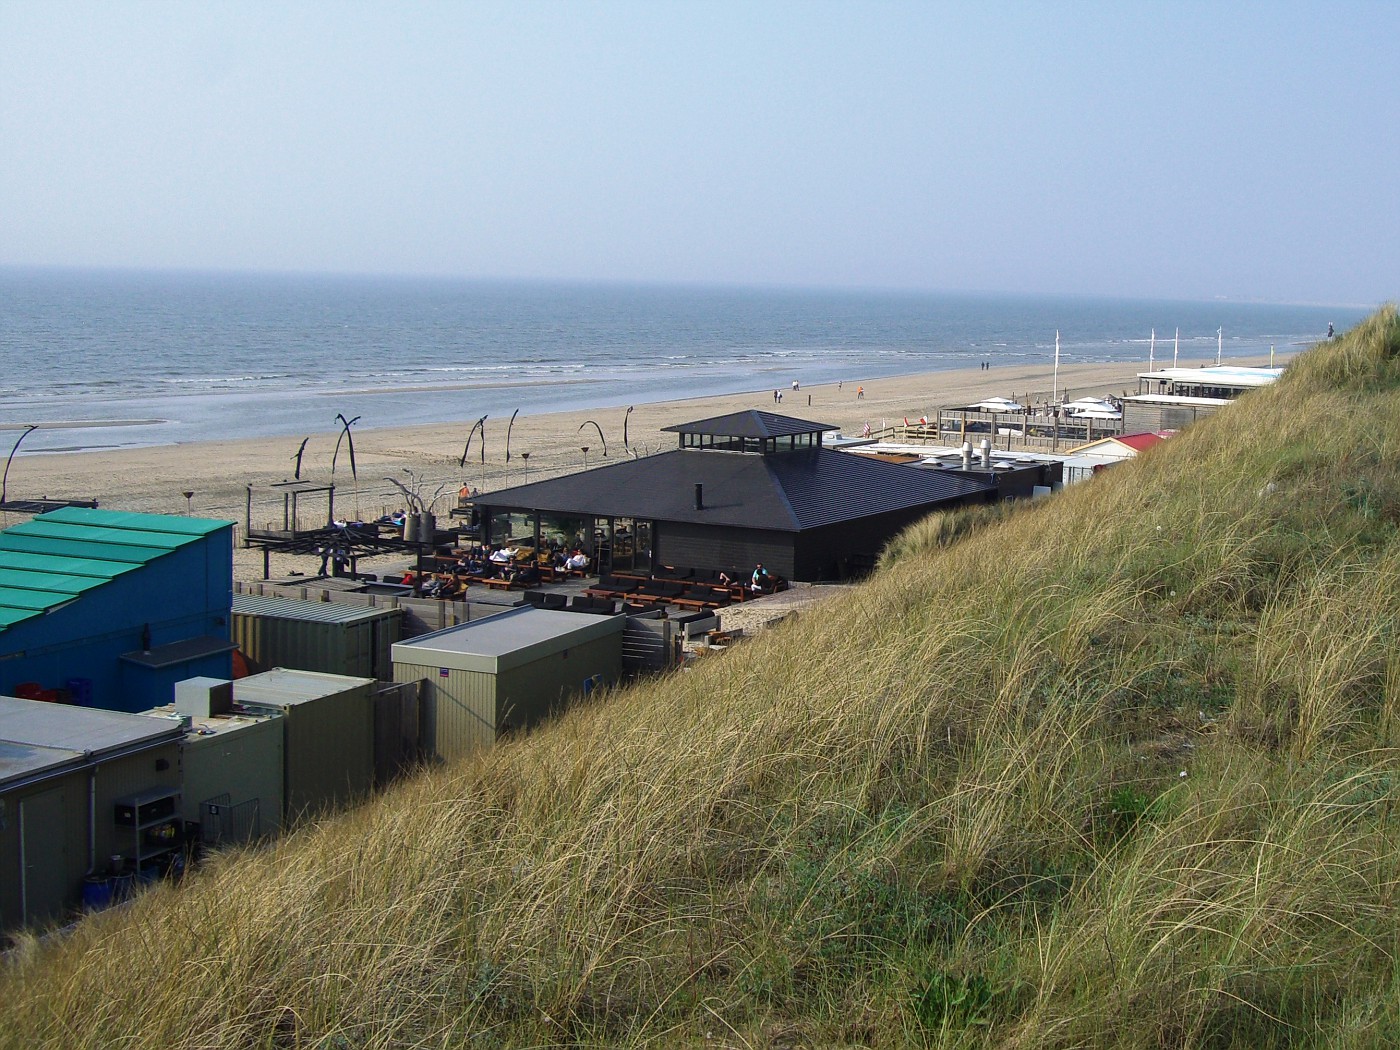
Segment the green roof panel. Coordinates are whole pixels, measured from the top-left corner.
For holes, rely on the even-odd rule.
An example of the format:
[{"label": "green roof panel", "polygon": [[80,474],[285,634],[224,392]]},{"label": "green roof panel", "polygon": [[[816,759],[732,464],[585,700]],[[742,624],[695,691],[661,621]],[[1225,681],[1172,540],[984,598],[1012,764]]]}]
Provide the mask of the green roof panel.
[{"label": "green roof panel", "polygon": [[161,548],[140,547],[98,542],[91,543],[73,539],[31,534],[17,534],[13,529],[0,534],[0,549],[133,565],[142,565],[170,552]]},{"label": "green roof panel", "polygon": [[73,523],[89,526],[154,533],[193,538],[209,535],[234,524],[229,520],[139,513],[72,507],[65,507],[43,515],[42,520],[46,522]]},{"label": "green roof panel", "polygon": [[8,627],[55,609],[118,577],[230,526],[233,522],[210,519],[143,514],[87,508],[65,507],[0,532],[0,634]]},{"label": "green roof panel", "polygon": [[97,581],[105,581],[138,567],[131,563],[122,563],[5,549],[5,533],[0,533],[0,568],[31,572],[55,572],[81,577],[91,577]]},{"label": "green roof panel", "polygon": [[92,543],[110,543],[121,546],[135,546],[165,550],[173,550],[187,542],[189,538],[167,533],[98,527],[90,528],[71,523],[46,521],[41,518],[37,518],[15,527],[11,531],[19,535],[36,536],[57,539],[70,539]]},{"label": "green roof panel", "polygon": [[35,611],[13,609],[0,606],[0,631],[13,624],[25,621],[40,614]]},{"label": "green roof panel", "polygon": [[14,588],[26,590],[36,590],[69,595],[80,593],[92,586],[92,579],[84,577],[46,571],[37,571],[25,572],[10,568],[0,567],[0,588]]}]

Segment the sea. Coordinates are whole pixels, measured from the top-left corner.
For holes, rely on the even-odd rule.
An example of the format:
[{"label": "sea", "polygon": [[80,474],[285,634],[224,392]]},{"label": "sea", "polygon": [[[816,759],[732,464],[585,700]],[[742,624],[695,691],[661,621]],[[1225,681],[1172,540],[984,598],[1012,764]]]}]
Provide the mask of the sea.
[{"label": "sea", "polygon": [[1154,328],[1156,366],[1214,361],[1219,340],[1222,360],[1301,349],[1324,338],[1330,323],[1339,333],[1371,312],[1364,307],[930,293],[926,292],[498,282],[422,278],[0,269],[0,456],[58,452],[335,431],[345,419],[362,428],[490,419],[582,408],[597,408],[826,382],[862,383],[878,378],[946,369],[1052,361],[1058,330],[1061,364],[1148,361]]}]

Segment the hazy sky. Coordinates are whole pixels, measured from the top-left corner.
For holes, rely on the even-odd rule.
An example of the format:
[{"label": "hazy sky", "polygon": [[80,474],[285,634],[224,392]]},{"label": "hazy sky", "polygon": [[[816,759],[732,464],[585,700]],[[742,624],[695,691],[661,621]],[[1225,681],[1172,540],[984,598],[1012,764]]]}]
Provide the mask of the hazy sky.
[{"label": "hazy sky", "polygon": [[0,0],[0,264],[444,274],[485,277],[840,286],[1376,303],[1400,293],[1400,2],[806,3],[723,2],[163,3]]}]

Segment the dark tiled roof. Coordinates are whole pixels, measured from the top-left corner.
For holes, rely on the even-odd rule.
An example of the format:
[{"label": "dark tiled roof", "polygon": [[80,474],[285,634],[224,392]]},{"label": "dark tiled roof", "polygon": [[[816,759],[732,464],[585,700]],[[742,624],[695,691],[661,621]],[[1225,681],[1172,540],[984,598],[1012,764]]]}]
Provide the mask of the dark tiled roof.
[{"label": "dark tiled roof", "polygon": [[[489,507],[686,522],[793,532],[900,510],[937,507],[994,488],[982,482],[825,449],[766,455],[683,449],[482,495],[478,502]],[[694,509],[695,484],[703,487],[703,510]]]},{"label": "dark tiled roof", "polygon": [[665,432],[751,438],[767,438],[839,430],[837,426],[807,421],[757,410],[748,410],[740,412],[661,428]]}]

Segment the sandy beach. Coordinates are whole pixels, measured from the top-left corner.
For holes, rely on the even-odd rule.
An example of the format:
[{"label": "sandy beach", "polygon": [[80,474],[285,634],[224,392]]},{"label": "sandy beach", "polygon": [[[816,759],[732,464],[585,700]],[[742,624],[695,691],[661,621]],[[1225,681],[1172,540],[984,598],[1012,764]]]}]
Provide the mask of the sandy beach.
[{"label": "sandy beach", "polygon": [[[511,463],[505,461],[506,419],[487,419],[484,464],[480,437],[475,437],[465,466],[458,466],[471,425],[459,422],[408,427],[354,428],[357,480],[352,478],[346,449],[341,448],[332,480],[331,467],[337,434],[313,434],[302,457],[302,480],[336,484],[336,517],[367,520],[404,506],[403,496],[385,479],[391,476],[415,488],[444,515],[464,481],[484,492],[580,470],[613,462],[624,456],[673,448],[677,439],[661,427],[747,409],[773,411],[840,427],[846,435],[858,435],[867,421],[873,429],[998,394],[1034,404],[1050,399],[1053,369],[1049,362],[983,369],[976,368],[872,379],[854,377],[841,383],[782,390],[782,404],[775,404],[772,390],[639,404],[626,416],[628,449],[623,445],[624,408],[518,416],[511,433]],[[293,478],[298,440],[281,437],[16,457],[8,474],[8,498],[96,499],[103,508],[173,514],[189,511],[199,516],[244,522],[248,484],[257,493],[269,484]],[[1057,387],[1061,399],[1136,391],[1136,374],[1148,370],[1145,362],[1060,366]],[[262,576],[262,552],[236,548],[235,579],[256,579]],[[255,501],[254,524],[281,518],[281,502]],[[315,571],[304,559],[274,559],[273,575],[292,570]],[[23,516],[0,512],[0,528],[17,523]],[[1265,359],[1235,359],[1230,364],[1268,364]],[[605,452],[594,422],[608,443]],[[321,508],[325,504],[309,502],[304,509]]]}]

